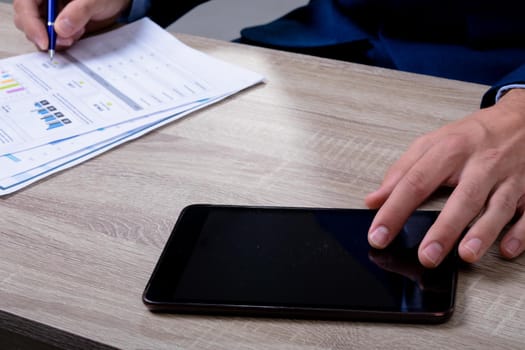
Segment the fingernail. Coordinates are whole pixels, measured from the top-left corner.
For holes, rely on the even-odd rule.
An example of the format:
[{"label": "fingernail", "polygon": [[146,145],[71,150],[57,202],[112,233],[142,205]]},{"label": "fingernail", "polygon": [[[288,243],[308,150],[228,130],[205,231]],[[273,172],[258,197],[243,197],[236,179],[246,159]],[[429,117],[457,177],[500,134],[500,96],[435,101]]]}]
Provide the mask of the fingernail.
[{"label": "fingernail", "polygon": [[40,50],[46,50],[48,49],[46,43],[47,45],[46,39],[41,37],[37,37],[32,40],[37,46]]},{"label": "fingernail", "polygon": [[479,238],[473,238],[466,242],[466,243],[462,246],[468,250],[476,257],[478,256],[481,248],[482,242]]},{"label": "fingernail", "polygon": [[63,18],[55,24],[55,29],[59,30],[61,35],[64,36],[70,36],[74,34],[75,27],[73,25],[69,18]]},{"label": "fingernail", "polygon": [[436,266],[439,264],[443,250],[443,246],[439,243],[437,242],[433,242],[427,246],[423,251],[423,253],[428,260],[430,260],[433,265]]},{"label": "fingernail", "polygon": [[389,230],[384,226],[378,226],[370,235],[370,240],[374,247],[379,248],[383,248],[387,245],[388,241]]},{"label": "fingernail", "polygon": [[506,243],[505,247],[506,251],[510,254],[511,257],[515,257],[521,244],[520,240],[516,239],[517,238],[512,238],[511,240]]}]

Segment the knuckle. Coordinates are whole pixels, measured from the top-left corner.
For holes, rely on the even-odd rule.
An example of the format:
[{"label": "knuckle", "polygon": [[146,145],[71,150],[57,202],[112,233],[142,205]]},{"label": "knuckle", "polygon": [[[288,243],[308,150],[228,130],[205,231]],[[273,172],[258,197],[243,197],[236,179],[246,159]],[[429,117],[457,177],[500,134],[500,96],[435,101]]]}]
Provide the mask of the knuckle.
[{"label": "knuckle", "polygon": [[498,168],[505,156],[503,151],[499,149],[494,148],[490,148],[482,152],[480,156],[480,161],[483,166],[487,172],[491,172]]},{"label": "knuckle", "polygon": [[503,154],[503,151],[497,148],[489,148],[483,152],[482,159],[486,160],[487,161],[498,161],[502,158]]},{"label": "knuckle", "polygon": [[460,234],[465,228],[458,225],[450,222],[451,221],[441,220],[435,228],[436,235],[438,240],[442,243],[445,248],[450,248],[456,241],[459,238]]},{"label": "knuckle", "polygon": [[417,197],[422,197],[426,195],[428,190],[427,185],[426,177],[425,173],[421,171],[416,169],[412,169],[406,174],[405,181],[408,186],[410,191]]},{"label": "knuckle", "polygon": [[480,183],[476,181],[463,181],[460,186],[456,187],[457,194],[464,208],[470,211],[472,215],[477,215],[481,210],[485,204],[487,199],[486,192],[482,187]]},{"label": "knuckle", "polygon": [[517,201],[515,197],[509,193],[505,193],[507,194],[501,194],[493,198],[494,202],[494,204],[497,208],[502,210],[505,212],[509,213],[513,213],[516,211],[517,207]]},{"label": "knuckle", "polygon": [[461,185],[462,186],[458,186],[458,194],[471,201],[475,201],[478,202],[483,200],[483,196],[482,194],[483,190],[481,184],[477,181],[468,180],[464,180]]},{"label": "knuckle", "polygon": [[466,138],[459,135],[449,135],[440,142],[440,146],[441,150],[445,154],[451,159],[456,159],[459,157],[464,157],[465,153],[466,153],[470,150],[471,146],[470,142]]}]

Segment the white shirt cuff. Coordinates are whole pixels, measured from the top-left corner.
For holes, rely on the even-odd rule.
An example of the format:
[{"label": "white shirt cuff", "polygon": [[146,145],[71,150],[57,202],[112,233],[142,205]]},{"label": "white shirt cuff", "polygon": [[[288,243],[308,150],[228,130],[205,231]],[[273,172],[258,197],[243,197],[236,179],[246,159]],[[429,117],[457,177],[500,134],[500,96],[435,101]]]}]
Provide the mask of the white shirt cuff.
[{"label": "white shirt cuff", "polygon": [[525,84],[509,84],[511,85],[507,85],[500,88],[497,93],[495,99],[496,104],[502,96],[508,91],[516,88],[525,89]]}]

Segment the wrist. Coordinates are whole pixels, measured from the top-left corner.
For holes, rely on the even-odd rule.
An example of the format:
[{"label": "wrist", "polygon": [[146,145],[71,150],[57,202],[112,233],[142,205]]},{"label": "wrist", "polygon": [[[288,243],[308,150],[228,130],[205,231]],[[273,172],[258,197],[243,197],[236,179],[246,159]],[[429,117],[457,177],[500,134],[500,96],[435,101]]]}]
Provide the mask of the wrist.
[{"label": "wrist", "polygon": [[516,95],[525,94],[525,88],[511,88],[509,89],[504,91],[500,96],[500,98],[503,98],[504,96],[511,95]]},{"label": "wrist", "polygon": [[503,108],[505,112],[518,114],[525,119],[525,88],[514,88],[506,91],[499,99],[495,106],[499,108]]},{"label": "wrist", "polygon": [[498,103],[501,102],[506,101],[507,103],[510,99],[511,100],[516,103],[523,102],[525,105],[525,88],[514,88],[507,90],[501,95],[499,101],[498,99]]}]

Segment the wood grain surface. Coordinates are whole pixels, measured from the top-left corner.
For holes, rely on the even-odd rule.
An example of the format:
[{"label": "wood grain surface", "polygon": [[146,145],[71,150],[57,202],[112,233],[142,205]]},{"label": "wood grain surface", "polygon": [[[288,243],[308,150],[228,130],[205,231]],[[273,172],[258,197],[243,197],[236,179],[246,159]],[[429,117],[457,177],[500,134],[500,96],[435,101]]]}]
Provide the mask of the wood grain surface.
[{"label": "wood grain surface", "polygon": [[[439,326],[328,321],[163,315],[149,313],[141,301],[141,294],[181,208],[193,203],[342,207],[363,208],[363,197],[378,186],[385,171],[417,136],[476,110],[486,86],[472,84],[257,48],[184,35],[176,35],[184,42],[213,56],[259,72],[267,78],[266,82],[71,169],[55,175],[12,195],[0,198],[0,310],[18,317],[10,322],[3,320],[3,327],[31,327],[20,320],[26,319],[61,330],[47,336],[73,348],[76,344],[63,331],[107,345],[127,349],[422,349],[520,349],[525,345],[525,260],[523,256],[511,262],[500,259],[495,246],[479,263],[463,267],[460,272],[456,311],[450,321]],[[12,5],[0,4],[0,58],[35,50],[12,25]],[[447,193],[428,201],[425,208],[441,208]]]}]

